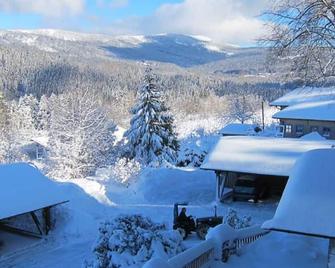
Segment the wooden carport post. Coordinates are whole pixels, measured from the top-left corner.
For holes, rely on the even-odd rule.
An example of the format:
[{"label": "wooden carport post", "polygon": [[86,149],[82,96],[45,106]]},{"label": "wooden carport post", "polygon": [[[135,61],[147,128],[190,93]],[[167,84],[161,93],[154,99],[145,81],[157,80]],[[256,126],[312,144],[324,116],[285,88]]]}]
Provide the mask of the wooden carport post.
[{"label": "wooden carport post", "polygon": [[51,229],[51,212],[50,214],[51,207],[45,207],[47,208],[43,208],[42,215],[43,215],[45,231],[45,235],[49,235],[48,234]]},{"label": "wooden carport post", "polygon": [[216,189],[216,201],[219,202],[223,201],[223,195],[225,186],[225,182],[226,182],[228,176],[228,172],[224,171],[215,171],[216,175],[216,182],[217,180]]},{"label": "wooden carport post", "polygon": [[329,239],[329,243],[328,258],[328,268],[335,268],[335,239]]}]

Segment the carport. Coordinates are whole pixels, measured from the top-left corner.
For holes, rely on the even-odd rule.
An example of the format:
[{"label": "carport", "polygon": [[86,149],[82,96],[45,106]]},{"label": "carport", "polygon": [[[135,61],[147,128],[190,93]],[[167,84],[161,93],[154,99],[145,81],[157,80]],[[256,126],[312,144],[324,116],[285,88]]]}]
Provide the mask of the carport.
[{"label": "carport", "polygon": [[52,208],[58,205],[68,202],[61,190],[61,186],[56,182],[51,180],[42,174],[35,166],[25,163],[0,165],[0,229],[6,231],[28,236],[41,237],[48,234],[52,227]]},{"label": "carport", "polygon": [[213,150],[209,153],[200,169],[215,171],[217,180],[217,200],[222,201],[231,196],[232,191],[238,178],[244,175],[254,176],[260,178],[274,188],[279,188],[282,192],[293,168],[296,161],[302,154],[313,149],[326,148],[332,148],[335,144],[335,142],[327,140],[323,141],[317,141],[300,139],[286,138],[279,138],[255,136],[241,136],[231,137],[227,136],[219,139]]}]

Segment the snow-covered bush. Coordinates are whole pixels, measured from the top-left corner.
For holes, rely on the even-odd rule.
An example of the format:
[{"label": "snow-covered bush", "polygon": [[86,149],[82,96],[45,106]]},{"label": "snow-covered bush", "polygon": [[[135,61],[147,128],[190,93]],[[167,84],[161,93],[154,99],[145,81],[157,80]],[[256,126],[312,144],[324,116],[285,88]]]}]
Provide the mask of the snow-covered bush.
[{"label": "snow-covered bush", "polygon": [[225,219],[225,223],[235,229],[237,229],[246,228],[251,226],[251,217],[249,216],[242,216],[242,217],[238,215],[237,211],[231,208],[229,208],[227,214],[224,218]]},{"label": "snow-covered bush", "polygon": [[180,152],[178,158],[177,162],[177,166],[183,167],[190,166],[196,167],[200,167],[205,158],[207,154],[207,152],[198,148],[185,148],[184,150]]},{"label": "snow-covered bush", "polygon": [[137,178],[137,176],[140,172],[142,167],[141,164],[134,159],[130,160],[125,158],[118,158],[113,165],[110,166],[106,168],[101,168],[97,170],[96,175],[96,176],[100,178],[104,181],[107,182],[112,180],[118,183],[125,184],[123,185],[128,185]]},{"label": "snow-covered bush", "polygon": [[152,257],[169,258],[179,253],[183,250],[181,244],[183,239],[177,231],[168,231],[165,225],[152,222],[149,218],[144,217],[140,215],[125,215],[117,217],[114,221],[107,221],[101,224],[99,231],[99,236],[96,244],[93,249],[95,258],[91,263],[86,263],[86,267],[103,268],[126,267],[130,266],[135,267],[140,267],[148,260]]}]

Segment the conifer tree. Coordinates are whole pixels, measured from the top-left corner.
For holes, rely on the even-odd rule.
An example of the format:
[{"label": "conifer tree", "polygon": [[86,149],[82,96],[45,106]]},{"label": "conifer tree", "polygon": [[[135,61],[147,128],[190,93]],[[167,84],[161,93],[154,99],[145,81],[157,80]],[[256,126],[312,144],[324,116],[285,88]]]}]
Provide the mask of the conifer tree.
[{"label": "conifer tree", "polygon": [[128,140],[128,153],[130,158],[136,158],[146,165],[153,162],[160,164],[164,162],[174,163],[176,159],[179,146],[173,125],[174,119],[165,104],[158,86],[156,77],[152,72],[151,68],[147,67],[145,72],[144,83],[141,89],[139,90],[137,102],[131,112],[133,115],[131,121],[129,130],[125,134],[125,136]]}]

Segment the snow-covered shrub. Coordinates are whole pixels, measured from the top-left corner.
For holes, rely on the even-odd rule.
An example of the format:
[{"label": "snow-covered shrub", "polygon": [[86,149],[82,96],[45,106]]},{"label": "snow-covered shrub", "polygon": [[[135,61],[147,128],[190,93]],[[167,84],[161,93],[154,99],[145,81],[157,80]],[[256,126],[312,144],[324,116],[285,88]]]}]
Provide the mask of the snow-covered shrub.
[{"label": "snow-covered shrub", "polygon": [[116,160],[114,164],[106,168],[97,169],[96,176],[107,182],[112,180],[118,183],[125,184],[123,185],[128,185],[133,181],[134,181],[137,176],[140,172],[142,167],[141,168],[141,164],[134,159],[130,160],[125,158],[120,158]]},{"label": "snow-covered shrub", "polygon": [[251,217],[249,216],[244,216],[242,217],[238,215],[237,211],[231,208],[229,208],[227,214],[224,218],[225,220],[225,224],[226,224],[234,228],[235,229],[247,228],[247,227],[251,226]]},{"label": "snow-covered shrub", "polygon": [[190,166],[196,167],[200,167],[205,158],[207,154],[207,152],[198,148],[186,148],[182,151],[181,151],[178,157],[177,164],[177,166],[183,167]]},{"label": "snow-covered shrub", "polygon": [[168,231],[165,225],[152,222],[149,218],[138,215],[126,215],[117,217],[114,221],[107,221],[101,224],[99,231],[99,236],[93,251],[95,258],[91,263],[86,263],[86,267],[102,268],[109,267],[126,267],[130,266],[135,267],[140,267],[148,260],[152,257],[169,258],[181,252],[182,250],[182,238],[178,232],[174,231]]}]

